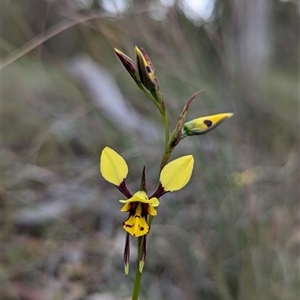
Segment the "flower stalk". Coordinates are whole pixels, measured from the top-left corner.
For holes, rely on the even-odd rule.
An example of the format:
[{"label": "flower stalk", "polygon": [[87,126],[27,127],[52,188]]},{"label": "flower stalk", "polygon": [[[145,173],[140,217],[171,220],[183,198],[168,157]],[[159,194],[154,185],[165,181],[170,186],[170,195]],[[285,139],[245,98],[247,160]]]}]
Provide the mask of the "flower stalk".
[{"label": "flower stalk", "polygon": [[192,102],[201,91],[196,92],[187,102],[180,113],[171,136],[169,130],[168,117],[166,112],[165,105],[153,65],[146,51],[135,46],[134,49],[136,64],[133,60],[118,49],[114,49],[117,56],[138,87],[142,90],[148,99],[153,102],[161,115],[164,129],[165,141],[164,153],[161,160],[159,171],[159,180],[157,189],[149,197],[146,188],[146,170],[145,166],[143,167],[140,186],[138,191],[131,193],[126,185],[126,179],[128,172],[128,167],[124,158],[111,148],[105,147],[102,152],[100,158],[100,171],[104,179],[115,186],[126,198],[118,201],[123,204],[121,212],[128,212],[128,217],[123,223],[123,228],[126,232],[125,246],[124,251],[124,269],[126,277],[129,273],[130,257],[130,236],[137,237],[137,262],[132,300],[138,300],[139,296],[143,269],[145,264],[147,251],[147,236],[150,231],[153,219],[157,214],[157,208],[160,204],[160,199],[164,194],[177,191],[186,186],[190,179],[192,174],[194,163],[194,159],[192,155],[186,155],[169,162],[171,154],[180,141],[189,136],[201,135],[209,132],[226,120],[233,116],[233,113],[224,113],[197,118],[190,121],[186,122],[187,113]]}]

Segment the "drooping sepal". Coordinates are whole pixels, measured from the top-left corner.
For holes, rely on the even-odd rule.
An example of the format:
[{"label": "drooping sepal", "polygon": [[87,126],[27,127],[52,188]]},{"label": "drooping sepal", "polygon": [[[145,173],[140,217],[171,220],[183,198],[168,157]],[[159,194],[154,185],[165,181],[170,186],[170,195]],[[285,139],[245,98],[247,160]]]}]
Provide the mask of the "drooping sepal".
[{"label": "drooping sepal", "polygon": [[195,119],[194,119],[184,124],[182,132],[182,138],[187,137],[185,136],[199,135],[204,134],[214,129],[215,128],[227,119],[231,118],[233,115],[233,113],[220,113],[222,114],[218,114],[207,116],[202,117]]},{"label": "drooping sepal", "polygon": [[188,111],[190,105],[195,98],[201,91],[197,91],[188,101],[185,106],[184,106],[182,111],[178,118],[176,125],[171,137],[170,142],[170,148],[172,149],[179,143],[182,138],[182,132]]},{"label": "drooping sepal", "polygon": [[146,258],[146,250],[147,252],[146,243],[146,238],[147,236],[146,235],[142,237],[140,257],[139,264],[139,272],[142,273]]},{"label": "drooping sepal", "polygon": [[124,267],[125,275],[127,276],[129,273],[130,254],[130,248],[129,233],[126,233],[126,238],[124,252]]}]

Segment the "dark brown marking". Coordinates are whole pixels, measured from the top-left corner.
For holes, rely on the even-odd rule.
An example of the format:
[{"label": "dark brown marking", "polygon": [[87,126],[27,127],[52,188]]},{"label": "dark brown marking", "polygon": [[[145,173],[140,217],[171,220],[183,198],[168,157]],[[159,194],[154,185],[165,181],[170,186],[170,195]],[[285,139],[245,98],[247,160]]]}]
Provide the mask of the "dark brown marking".
[{"label": "dark brown marking", "polygon": [[146,71],[149,73],[153,72],[152,71],[150,67],[148,66],[146,66]]},{"label": "dark brown marking", "polygon": [[208,120],[204,120],[204,124],[208,127],[211,127],[213,123],[211,122],[213,121]]},{"label": "dark brown marking", "polygon": [[132,225],[124,224],[125,227],[127,227],[131,228],[135,225]]}]

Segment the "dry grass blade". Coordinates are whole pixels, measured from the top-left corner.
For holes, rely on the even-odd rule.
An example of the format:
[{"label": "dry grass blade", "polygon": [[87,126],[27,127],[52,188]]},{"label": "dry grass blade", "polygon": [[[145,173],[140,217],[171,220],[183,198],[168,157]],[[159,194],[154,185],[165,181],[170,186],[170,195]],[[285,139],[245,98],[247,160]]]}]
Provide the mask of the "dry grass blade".
[{"label": "dry grass blade", "polygon": [[73,20],[64,20],[38,35],[13,52],[7,55],[0,64],[0,69],[4,68],[13,62],[17,60],[46,41],[50,39],[60,33],[74,26],[87,21],[94,19],[100,18],[104,18],[109,16],[108,14],[98,13],[93,13],[86,16],[81,15],[77,15]]}]

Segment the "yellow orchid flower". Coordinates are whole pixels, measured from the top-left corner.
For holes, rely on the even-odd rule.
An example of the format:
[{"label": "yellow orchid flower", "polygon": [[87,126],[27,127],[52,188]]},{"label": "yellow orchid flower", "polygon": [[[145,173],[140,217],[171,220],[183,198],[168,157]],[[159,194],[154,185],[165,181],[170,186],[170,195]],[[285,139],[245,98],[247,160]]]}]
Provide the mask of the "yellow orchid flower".
[{"label": "yellow orchid flower", "polygon": [[121,210],[121,212],[128,212],[129,210],[129,215],[128,219],[124,222],[123,226],[124,230],[128,232],[130,235],[138,237],[144,235],[149,232],[149,226],[146,220],[147,214],[154,216],[157,214],[155,207],[159,206],[159,200],[155,197],[148,199],[147,194],[143,191],[137,191],[130,199],[124,200],[119,200],[119,202],[124,203],[124,205]]},{"label": "yellow orchid flower", "polygon": [[123,228],[130,234],[137,237],[147,234],[149,231],[149,227],[146,219],[149,214],[155,217],[156,213],[155,207],[159,205],[159,197],[168,192],[171,192],[179,190],[187,184],[191,176],[193,168],[194,160],[192,155],[187,155],[174,160],[167,164],[160,173],[159,186],[149,199],[145,191],[141,190],[132,195],[128,190],[125,183],[125,180],[128,173],[128,167],[122,156],[109,147],[105,147],[101,153],[100,162],[100,171],[104,179],[116,186],[128,199],[119,201],[124,204],[121,210],[123,212],[129,212],[129,218],[124,223]]},{"label": "yellow orchid flower", "polygon": [[172,161],[165,166],[160,173],[159,184],[157,189],[149,198],[146,192],[145,181],[145,168],[144,168],[142,177],[140,190],[133,194],[127,189],[125,181],[128,173],[128,167],[124,159],[119,154],[109,147],[105,147],[102,152],[100,158],[100,171],[104,179],[116,186],[128,199],[118,201],[124,204],[120,212],[129,212],[129,215],[127,219],[123,224],[123,228],[127,233],[124,255],[125,267],[125,273],[128,274],[129,266],[129,235],[137,237],[143,237],[142,246],[143,251],[142,255],[141,264],[142,267],[145,258],[146,246],[146,234],[150,231],[150,227],[148,223],[148,215],[155,216],[157,215],[156,207],[159,205],[159,198],[165,193],[179,190],[185,186],[189,181],[193,170],[194,160],[192,155],[186,155]]}]

